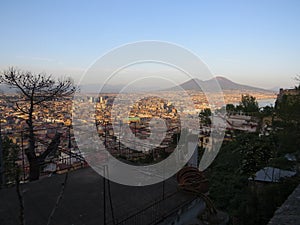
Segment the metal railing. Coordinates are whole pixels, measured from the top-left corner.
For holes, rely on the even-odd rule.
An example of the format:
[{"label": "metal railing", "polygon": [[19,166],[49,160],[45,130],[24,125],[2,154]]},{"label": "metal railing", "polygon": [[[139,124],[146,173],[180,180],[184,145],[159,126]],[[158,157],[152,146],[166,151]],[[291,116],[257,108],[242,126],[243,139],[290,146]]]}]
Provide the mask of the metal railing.
[{"label": "metal railing", "polygon": [[[177,212],[181,208],[187,205],[188,205],[198,197],[189,198],[185,200],[181,203],[173,206],[171,205],[167,205],[167,203],[177,196],[176,195],[180,194],[179,191],[175,191],[175,192],[167,194],[165,197],[160,199],[156,200],[149,205],[142,209],[123,219],[115,221],[115,225],[141,225],[139,224],[148,225],[152,225],[157,224],[164,221],[167,217]],[[108,225],[114,224],[113,221],[108,221]]]},{"label": "metal railing", "polygon": [[[47,147],[51,141],[51,134],[56,132],[60,132],[61,134],[60,144],[57,151],[53,154],[49,155],[40,165],[40,176],[48,176],[54,173],[62,173],[69,168],[75,169],[80,168],[86,167],[87,165],[81,153],[77,147],[75,140],[71,134],[71,127],[67,126],[59,125],[61,126],[49,127],[45,128],[35,129],[36,137],[36,153],[39,154],[46,150]],[[21,130],[15,130],[7,132],[1,131],[1,137],[7,137],[12,140],[14,144],[18,146],[19,150],[18,157],[11,163],[15,163],[20,167],[19,176],[20,182],[25,182],[28,180],[30,167],[25,152],[28,142],[28,131],[25,129]],[[4,183],[3,186],[12,185],[14,184],[14,179],[16,171],[11,170],[4,167],[3,170]]]}]

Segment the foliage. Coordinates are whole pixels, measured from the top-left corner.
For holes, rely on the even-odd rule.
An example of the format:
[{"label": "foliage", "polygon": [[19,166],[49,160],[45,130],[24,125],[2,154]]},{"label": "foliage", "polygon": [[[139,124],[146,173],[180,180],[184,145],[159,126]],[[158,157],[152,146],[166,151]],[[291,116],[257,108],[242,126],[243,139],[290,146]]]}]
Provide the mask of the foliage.
[{"label": "foliage", "polygon": [[300,90],[298,95],[283,95],[280,101],[277,101],[276,106],[276,112],[279,117],[280,118],[286,123],[300,123]]},{"label": "foliage", "polygon": [[232,104],[227,104],[226,107],[226,111],[229,112],[235,112],[236,111],[236,107]]},{"label": "foliage", "polygon": [[261,116],[264,117],[272,116],[275,112],[275,111],[274,107],[268,105],[264,107],[263,107],[260,112]]},{"label": "foliage", "polygon": [[259,111],[258,102],[257,102],[255,97],[250,95],[242,95],[241,101],[238,107],[240,108],[242,112],[247,113],[257,113]]},{"label": "foliage", "polygon": [[236,137],[233,141],[224,143],[219,153],[212,165],[209,167],[208,172],[210,183],[210,195],[217,207],[228,212],[231,217],[231,223],[237,224],[248,225],[267,224],[274,212],[284,201],[293,190],[299,182],[298,178],[291,178],[278,183],[263,185],[258,185],[255,183],[249,183],[248,178],[264,166],[268,166],[275,165],[276,160],[278,164],[279,157],[275,154],[284,154],[279,151],[277,147],[285,144],[273,133],[269,136],[265,136],[259,137],[257,133],[252,134],[243,132],[236,132]]},{"label": "foliage", "polygon": [[206,108],[203,110],[201,110],[200,114],[199,112],[200,123],[206,126],[212,125],[211,124],[211,118],[210,120],[211,114],[212,116],[211,110],[210,108]]},{"label": "foliage", "polygon": [[[237,113],[242,112],[248,114],[253,114],[257,115],[259,112],[259,107],[255,97],[250,95],[242,95],[241,98],[241,100],[239,104],[235,106],[234,104],[226,104],[225,108],[223,106],[221,109],[215,111],[223,112],[226,108],[226,112],[230,114],[233,113]],[[267,110],[272,111],[267,106],[265,110]]]},{"label": "foliage", "polygon": [[289,161],[288,159],[283,156],[279,157],[277,157],[270,160],[269,165],[273,167],[278,168],[285,170],[294,170],[295,166],[296,166],[296,162]]},{"label": "foliage", "polygon": [[210,183],[210,197],[213,199],[214,203],[218,209],[223,210],[230,214],[230,216],[236,216],[240,215],[240,209],[245,208],[247,196],[245,190],[247,186],[248,182],[248,176],[239,172],[242,159],[240,153],[234,149],[238,149],[238,142],[234,141],[223,145],[217,157],[213,163],[208,170]]},{"label": "foliage", "polygon": [[238,151],[240,152],[242,160],[240,168],[241,172],[242,173],[246,174],[248,176],[254,176],[255,173],[267,165],[272,156],[274,156],[274,144],[270,137],[264,136],[259,137],[258,134],[254,133],[255,134],[246,134],[240,137]]},{"label": "foliage", "polygon": [[278,156],[283,156],[288,153],[292,153],[299,152],[300,150],[299,148],[300,144],[300,125],[286,124],[281,123],[281,129],[278,129],[274,135],[276,139],[277,143],[278,151]]},{"label": "foliage", "polygon": [[16,177],[19,167],[16,161],[18,160],[18,155],[20,150],[18,146],[11,141],[8,137],[4,137],[2,140],[3,153],[4,167],[4,172],[5,180],[6,184],[10,184],[15,182]]}]

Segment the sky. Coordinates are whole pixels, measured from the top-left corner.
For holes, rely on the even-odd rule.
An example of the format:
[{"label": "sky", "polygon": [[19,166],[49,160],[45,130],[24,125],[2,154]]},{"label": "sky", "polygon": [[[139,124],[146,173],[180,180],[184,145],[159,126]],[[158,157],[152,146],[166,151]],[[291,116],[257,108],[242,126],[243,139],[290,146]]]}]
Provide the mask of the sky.
[{"label": "sky", "polygon": [[[2,0],[0,4],[0,70],[4,70],[11,66],[15,66],[21,69],[48,73],[56,76],[67,75],[78,81],[84,73],[98,58],[116,47],[133,42],[147,40],[158,40],[174,43],[188,49],[197,55],[209,68],[214,75],[222,75],[236,82],[265,88],[282,87],[292,87],[296,83],[293,79],[300,71],[300,1],[296,0],[278,1],[274,0],[246,1],[147,1],[65,1],[61,0],[43,1],[26,1]],[[101,83],[101,77],[94,81]]]}]

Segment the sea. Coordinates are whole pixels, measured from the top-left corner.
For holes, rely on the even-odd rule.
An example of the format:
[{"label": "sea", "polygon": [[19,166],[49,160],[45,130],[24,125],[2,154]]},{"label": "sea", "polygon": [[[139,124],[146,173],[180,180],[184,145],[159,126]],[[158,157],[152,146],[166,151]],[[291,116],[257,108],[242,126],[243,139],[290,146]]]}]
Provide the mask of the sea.
[{"label": "sea", "polygon": [[269,106],[273,106],[274,108],[275,104],[276,98],[272,98],[270,99],[265,99],[257,100],[258,104],[260,108],[262,107]]}]

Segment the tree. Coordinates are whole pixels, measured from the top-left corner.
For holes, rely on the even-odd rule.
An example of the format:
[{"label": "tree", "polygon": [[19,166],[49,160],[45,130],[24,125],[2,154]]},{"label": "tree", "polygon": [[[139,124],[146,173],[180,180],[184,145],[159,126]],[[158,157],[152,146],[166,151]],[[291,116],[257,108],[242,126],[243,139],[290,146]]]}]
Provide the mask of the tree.
[{"label": "tree", "polygon": [[266,106],[262,108],[261,109],[261,113],[264,117],[271,116],[273,115],[275,111],[273,106],[267,106],[269,105]]},{"label": "tree", "polygon": [[211,109],[209,108],[204,108],[206,109],[202,110],[201,111],[199,114],[200,122],[205,125],[207,126],[211,125],[211,119],[210,119],[212,112],[211,114]]},{"label": "tree", "polygon": [[21,113],[25,116],[29,134],[28,137],[29,142],[28,146],[25,150],[25,153],[29,162],[30,170],[29,178],[31,181],[39,179],[40,165],[51,152],[59,143],[60,135],[57,134],[45,152],[38,156],[36,153],[36,137],[34,132],[35,122],[34,114],[40,109],[48,106],[57,99],[63,99],[70,96],[75,92],[75,88],[70,78],[56,79],[51,76],[43,73],[38,73],[38,74],[26,71],[22,71],[12,67],[2,73],[0,78],[0,82],[17,91],[19,97],[16,101],[10,100],[14,105],[13,109]]},{"label": "tree", "polygon": [[267,165],[272,156],[274,156],[274,144],[271,138],[270,137],[264,136],[259,137],[255,134],[247,134],[249,135],[244,135],[242,140],[240,140],[240,145],[239,150],[241,154],[242,160],[241,165],[241,169],[240,167],[241,172],[249,176],[254,177],[255,173],[262,168]]},{"label": "tree", "polygon": [[252,96],[247,94],[248,95],[242,95],[241,101],[239,105],[239,106],[243,112],[248,113],[255,113],[259,112],[259,108],[258,103],[256,100],[256,98]]},{"label": "tree", "polygon": [[295,82],[299,82],[291,92],[284,92],[280,99],[277,99],[275,106],[276,112],[276,113],[282,120],[287,126],[294,125],[300,125],[300,79],[300,75],[299,75],[295,77]]},{"label": "tree", "polygon": [[3,152],[4,172],[5,180],[5,184],[7,184],[14,183],[18,168],[19,167],[16,162],[18,159],[19,150],[20,150],[18,146],[12,142],[9,138],[5,136],[2,140]]},{"label": "tree", "polygon": [[226,111],[229,113],[237,111],[236,110],[235,106],[232,104],[227,104],[226,107]]},{"label": "tree", "polygon": [[299,93],[294,95],[284,94],[281,99],[281,100],[276,102],[276,113],[285,123],[289,125],[292,124],[300,124],[300,90]]}]

